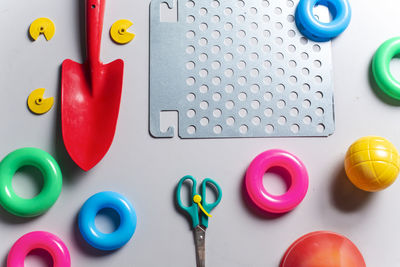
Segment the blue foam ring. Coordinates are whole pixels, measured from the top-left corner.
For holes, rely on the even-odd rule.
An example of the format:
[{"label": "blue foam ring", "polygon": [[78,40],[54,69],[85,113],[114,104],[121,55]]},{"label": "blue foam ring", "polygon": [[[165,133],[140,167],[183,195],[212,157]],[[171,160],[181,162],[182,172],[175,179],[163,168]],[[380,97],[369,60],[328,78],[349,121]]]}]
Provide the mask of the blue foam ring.
[{"label": "blue foam ring", "polygon": [[[95,248],[108,251],[118,249],[127,243],[135,232],[137,220],[136,214],[130,202],[125,197],[118,193],[109,191],[103,191],[105,192],[100,192],[92,196],[85,202],[80,211],[78,217],[78,226],[83,237],[88,244]],[[95,218],[99,211],[106,208],[110,208],[116,211],[120,217],[120,225],[113,233],[104,233],[99,231],[95,225]]]},{"label": "blue foam ring", "polygon": [[[346,29],[350,22],[351,18],[351,9],[348,0],[300,0],[296,10],[295,17],[296,24],[299,30],[304,36],[313,41],[322,42],[328,41],[338,36]],[[327,7],[332,15],[332,21],[328,23],[320,22],[314,15],[313,8],[318,5],[323,5]]]}]

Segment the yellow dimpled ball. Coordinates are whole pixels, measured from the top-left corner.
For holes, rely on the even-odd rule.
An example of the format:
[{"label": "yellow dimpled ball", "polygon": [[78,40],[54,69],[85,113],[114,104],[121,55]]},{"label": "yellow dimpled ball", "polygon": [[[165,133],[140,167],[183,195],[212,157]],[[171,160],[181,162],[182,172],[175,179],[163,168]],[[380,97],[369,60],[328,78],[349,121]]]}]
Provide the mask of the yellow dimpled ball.
[{"label": "yellow dimpled ball", "polygon": [[359,139],[350,146],[346,154],[345,161],[345,170],[348,177],[355,186],[363,190],[373,192],[379,191],[384,189],[392,184],[398,176],[400,167],[400,159],[399,154],[395,146],[385,138],[377,136],[367,136]]}]

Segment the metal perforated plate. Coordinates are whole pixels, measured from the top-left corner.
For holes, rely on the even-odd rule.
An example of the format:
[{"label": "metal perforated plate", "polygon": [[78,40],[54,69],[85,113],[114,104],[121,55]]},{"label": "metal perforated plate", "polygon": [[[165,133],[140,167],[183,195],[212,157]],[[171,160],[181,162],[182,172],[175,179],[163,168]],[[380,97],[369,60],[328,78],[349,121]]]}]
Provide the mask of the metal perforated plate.
[{"label": "metal perforated plate", "polygon": [[331,42],[317,43],[308,40],[299,33],[294,22],[294,14],[298,0],[177,0],[178,22],[160,22],[160,7],[163,2],[173,8],[173,0],[152,0],[150,8],[150,132],[155,137],[173,137],[173,128],[169,127],[165,133],[160,130],[160,113],[164,111],[179,111],[179,137],[184,138],[255,137],[290,136],[328,136],[334,132],[333,90],[331,72]]}]

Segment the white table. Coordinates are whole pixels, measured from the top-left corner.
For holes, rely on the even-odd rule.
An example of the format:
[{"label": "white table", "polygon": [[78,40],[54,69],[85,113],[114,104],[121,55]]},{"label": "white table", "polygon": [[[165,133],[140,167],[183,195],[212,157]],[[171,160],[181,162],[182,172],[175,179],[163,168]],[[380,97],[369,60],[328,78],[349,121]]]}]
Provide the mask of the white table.
[{"label": "white table", "polygon": [[[370,62],[374,52],[383,41],[400,34],[398,19],[400,2],[396,0],[366,1],[352,0],[353,18],[347,31],[333,42],[336,132],[328,138],[292,138],[203,140],[153,139],[148,132],[148,58],[149,0],[108,0],[105,17],[101,58],[106,62],[119,58],[125,59],[125,78],[119,119],[114,142],[105,158],[92,170],[86,173],[76,167],[63,148],[59,119],[60,65],[67,57],[81,62],[81,49],[79,21],[80,0],[45,0],[25,1],[3,0],[0,4],[0,30],[2,37],[0,49],[0,158],[17,148],[31,146],[47,150],[59,161],[64,175],[63,191],[55,205],[43,216],[28,220],[15,218],[0,209],[0,259],[4,264],[9,248],[22,234],[35,230],[47,230],[61,237],[69,248],[74,266],[194,266],[195,256],[193,236],[186,218],[179,213],[174,205],[174,190],[179,178],[186,174],[191,174],[199,179],[210,176],[219,182],[224,193],[221,203],[213,213],[206,239],[207,266],[276,266],[287,247],[302,234],[317,230],[331,230],[348,236],[361,250],[369,267],[400,266],[400,213],[397,207],[400,202],[400,185],[398,181],[383,192],[370,194],[359,191],[348,182],[343,169],[343,159],[348,146],[359,137],[367,135],[380,135],[388,138],[400,149],[399,106],[388,103],[376,95],[370,85]],[[270,148],[285,149],[300,157],[307,166],[310,177],[309,191],[301,205],[292,212],[277,218],[267,218],[254,214],[243,201],[242,194],[243,175],[250,161],[259,153]],[[102,190],[112,190],[122,193],[132,201],[138,216],[138,226],[133,239],[123,248],[112,253],[101,253],[89,248],[81,239],[76,224],[76,217],[83,202],[91,195]],[[29,93],[40,86],[46,88],[46,96],[56,96],[56,104],[50,112],[41,116],[34,116],[26,109],[26,100]],[[32,43],[27,36],[29,24],[37,17],[50,17],[56,24],[56,35],[49,43],[42,38]],[[136,35],[135,40],[126,46],[115,45],[109,37],[108,30],[112,23],[123,18],[134,21],[132,29]],[[33,194],[30,186],[36,184],[29,179],[28,171],[17,175],[15,182],[18,193]],[[28,261],[34,266],[42,266],[43,259],[32,255]],[[99,224],[110,230],[110,222],[103,217]],[[395,69],[400,70],[399,59]]]}]

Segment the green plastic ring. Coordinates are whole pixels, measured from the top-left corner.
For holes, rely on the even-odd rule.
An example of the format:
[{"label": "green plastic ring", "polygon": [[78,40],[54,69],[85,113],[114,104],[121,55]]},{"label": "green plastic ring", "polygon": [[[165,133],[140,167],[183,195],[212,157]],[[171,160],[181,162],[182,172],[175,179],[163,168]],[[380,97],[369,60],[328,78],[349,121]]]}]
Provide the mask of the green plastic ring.
[{"label": "green plastic ring", "polygon": [[390,62],[395,56],[400,54],[400,37],[396,37],[386,41],[379,47],[374,56],[372,64],[372,69],[375,80],[377,84],[382,91],[391,97],[395,99],[400,100],[400,82],[396,80],[393,76],[390,71]]},{"label": "green plastic ring", "polygon": [[[33,217],[41,214],[48,210],[56,201],[61,193],[62,183],[62,175],[59,166],[53,157],[43,150],[35,148],[21,148],[9,153],[0,163],[0,203],[5,210],[15,215],[23,217]],[[24,166],[32,166],[38,168],[43,176],[43,187],[39,194],[30,199],[26,199],[19,196],[14,192],[12,185],[12,179],[17,170]]]}]

